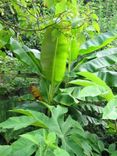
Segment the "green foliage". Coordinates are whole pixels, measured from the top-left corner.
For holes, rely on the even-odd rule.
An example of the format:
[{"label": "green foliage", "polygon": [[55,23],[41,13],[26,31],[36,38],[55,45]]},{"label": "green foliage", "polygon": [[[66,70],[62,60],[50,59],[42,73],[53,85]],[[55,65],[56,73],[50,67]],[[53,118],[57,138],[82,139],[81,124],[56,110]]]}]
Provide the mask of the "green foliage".
[{"label": "green foliage", "polygon": [[116,28],[116,23],[117,17],[116,19],[117,15],[117,10],[116,1],[110,1],[108,0],[105,6],[105,1],[101,0],[97,0],[96,2],[93,0],[93,3],[91,5],[94,10],[95,10],[97,15],[98,15],[99,19],[99,24],[101,28],[101,31],[105,32],[106,31],[111,30]]},{"label": "green foliage", "polygon": [[116,145],[117,144],[110,144],[108,149],[110,154],[112,155],[110,156],[115,156],[117,154]]},{"label": "green foliage", "polygon": [[5,145],[4,146],[0,146],[0,155],[6,156],[10,156],[11,150],[11,148],[8,148],[11,146]]},{"label": "green foliage", "polygon": [[57,28],[52,27],[48,29],[47,29],[44,40],[42,44],[41,61],[42,69],[46,78],[50,80],[52,82],[50,83],[60,82],[63,78],[65,72],[67,56],[68,50],[68,46],[67,39],[60,30],[57,30]]},{"label": "green foliage", "polygon": [[[108,87],[108,85],[106,85],[106,83],[99,78],[94,75],[94,74],[87,72],[80,72],[79,74],[82,76],[86,77],[88,80],[91,80],[91,82],[89,81],[88,84],[86,80],[85,87],[80,91],[79,98],[82,97],[87,97],[91,96],[89,97],[101,96],[107,100],[108,101],[109,101],[103,111],[103,118],[106,119],[116,120],[117,118],[116,100],[116,98],[115,98],[113,93],[112,92],[111,88]],[[79,85],[83,85],[84,87],[84,82],[83,84],[77,83],[80,81],[75,80],[75,84]],[[74,84],[74,81],[72,82],[73,81],[69,82]],[[92,81],[94,83],[91,83]]]},{"label": "green foliage", "polygon": [[40,71],[39,54],[39,51],[36,50],[35,52],[33,49],[29,49],[28,47],[23,47],[19,44],[21,43],[19,43],[12,38],[10,40],[11,49],[16,56],[17,54],[17,58],[29,66],[34,67],[32,68],[32,72],[34,72],[39,73]]},{"label": "green foliage", "polygon": [[[95,53],[93,57],[92,55],[92,59],[88,61],[83,63],[78,69],[78,70],[82,71],[86,70],[90,72],[96,72],[103,68],[106,68],[112,66],[112,64],[115,64],[116,62],[117,49],[116,48],[112,48],[110,49],[106,49]],[[90,59],[90,57],[88,58],[87,56],[87,59]],[[77,68],[76,69],[77,71]]]},{"label": "green foliage", "polygon": [[9,156],[13,155],[16,156],[16,155],[20,156],[20,154],[29,156],[33,154],[36,149],[35,145],[30,141],[26,139],[22,138],[20,138],[20,139],[16,141],[12,144],[13,145],[8,148],[11,149],[11,153],[10,151]]},{"label": "green foliage", "polygon": [[[28,144],[31,142],[30,146],[25,145],[25,152],[22,151],[23,155],[31,155],[32,151],[34,152],[36,150],[38,154],[39,153],[42,155],[47,155],[50,150],[50,155],[56,155],[57,153],[62,156],[64,153],[66,156],[75,154],[78,155],[87,155],[88,151],[88,155],[92,155],[92,151],[94,151],[100,153],[101,150],[100,150],[99,146],[95,148],[96,147],[92,144],[93,142],[95,137],[92,136],[93,139],[89,138],[88,134],[84,132],[82,128],[79,123],[74,120],[69,116],[65,119],[64,120],[64,115],[68,112],[67,108],[59,106],[55,107],[51,106],[50,109],[51,113],[51,117],[47,117],[42,114],[41,117],[39,112],[36,112],[28,110],[23,110],[21,109],[13,111],[18,112],[22,114],[25,114],[27,116],[12,117],[6,121],[0,124],[0,125],[3,129],[8,128],[12,128],[15,130],[28,126],[28,125],[41,126],[39,123],[40,121],[45,123],[46,127],[44,130],[44,128],[21,135],[21,138],[19,139],[10,146],[9,145],[9,150],[12,149],[11,151],[12,155],[16,156],[16,152],[19,156],[19,151],[21,155],[21,153],[20,149],[22,149],[21,147],[24,143],[22,142],[27,142],[24,140],[28,140]],[[61,148],[57,147],[59,143]],[[33,143],[33,148],[32,149],[32,145]],[[20,120],[21,118],[21,122],[19,122]],[[36,149],[34,147],[36,145]],[[10,121],[12,120],[13,122]],[[4,145],[3,148],[4,150]]]},{"label": "green foliage", "polygon": [[114,97],[113,99],[108,102],[106,107],[104,108],[103,113],[104,111],[103,115],[103,119],[107,119],[116,120],[117,118],[117,109],[116,102],[117,104],[116,100],[117,102],[117,97]]},{"label": "green foliage", "polygon": [[[38,83],[38,78],[37,80],[36,75],[33,76],[30,69],[32,67],[26,67],[28,66],[21,62],[17,59],[10,56],[7,56],[4,51],[1,51],[0,56],[0,100],[0,111],[1,109],[0,117],[0,121],[4,121],[5,120],[10,116],[12,115],[8,110],[13,108],[19,105],[21,105],[25,102],[31,100],[31,101],[34,100],[34,97],[29,94],[29,87],[31,83]],[[9,51],[9,55],[11,54]],[[25,96],[22,95],[26,94],[25,95]],[[27,93],[27,98],[26,96]],[[4,55],[1,55],[2,54]]]},{"label": "green foliage", "polygon": [[[7,7],[10,12],[11,17],[11,21],[8,21],[4,16],[0,17],[0,23],[3,23],[0,27],[1,35],[6,34],[6,27],[11,26],[12,30],[8,29],[9,34],[7,40],[5,37],[1,42],[1,48],[6,48],[29,68],[31,73],[35,73],[39,76],[39,91],[35,108],[29,106],[30,109],[20,109],[23,107],[19,105],[19,109],[14,109],[13,112],[20,113],[20,116],[11,117],[7,120],[1,123],[0,124],[2,133],[7,130],[19,131],[21,137],[14,139],[9,147],[5,145],[0,147],[1,154],[5,148],[6,150],[6,156],[16,155],[29,156],[33,154],[37,156],[57,156],[72,156],[76,155],[85,156],[92,156],[101,155],[102,151],[106,150],[113,155],[117,153],[115,148],[112,154],[111,147],[107,150],[102,142],[97,136],[83,130],[89,128],[94,124],[94,128],[90,129],[93,133],[95,128],[98,134],[102,133],[100,138],[104,135],[105,129],[106,121],[102,122],[101,118],[108,120],[117,120],[116,99],[115,94],[110,86],[99,77],[105,71],[111,72],[109,68],[116,63],[116,48],[108,48],[105,50],[101,50],[117,38],[117,31],[112,31],[100,34],[100,28],[98,24],[98,18],[94,12],[92,13],[87,5],[84,10],[80,4],[75,0],[70,1],[66,0],[59,1],[57,0],[46,0],[39,2],[35,0],[33,4],[31,0],[27,2],[25,0],[19,1],[15,1],[11,0],[9,5]],[[27,31],[26,37],[28,37],[35,33],[36,38],[42,36],[40,43],[42,44],[40,49],[41,53],[37,50],[29,48],[23,44],[20,37],[25,35],[24,31]],[[5,6],[1,4],[3,9],[9,2],[6,0]],[[96,127],[98,124],[100,129],[98,133]],[[95,105],[95,102],[99,102],[101,106]],[[112,79],[112,84],[115,84],[115,78]],[[2,10],[3,14],[9,14],[4,10]],[[24,130],[25,128],[28,132],[26,131],[20,133],[20,130]],[[17,38],[13,32],[13,30],[17,34]],[[26,15],[24,19],[24,11]],[[40,31],[44,31],[41,34]],[[104,134],[102,131],[104,128]],[[26,99],[25,95],[23,98]],[[94,103],[89,103],[93,101]]]},{"label": "green foliage", "polygon": [[74,105],[78,102],[74,97],[69,94],[65,93],[62,93],[58,94],[56,97],[55,95],[54,101],[63,105],[68,106]]},{"label": "green foliage", "polygon": [[116,33],[117,35],[117,32],[115,31],[113,32],[109,32],[101,34],[97,36],[93,39],[87,41],[82,45],[81,45],[79,53],[82,55],[93,52],[94,51],[104,47],[105,46],[110,43],[117,38]]},{"label": "green foliage", "polygon": [[[20,77],[20,73],[19,75],[18,72],[22,72],[23,73],[28,72],[28,71],[27,67],[15,58],[11,58],[11,57],[4,55],[6,56],[0,56],[0,95],[6,95],[10,94],[12,95],[15,91],[16,90],[20,90],[21,86],[18,84],[22,84],[22,88],[23,86],[25,89],[28,84],[28,80],[24,79],[26,78]],[[1,53],[3,53],[2,51]]]}]

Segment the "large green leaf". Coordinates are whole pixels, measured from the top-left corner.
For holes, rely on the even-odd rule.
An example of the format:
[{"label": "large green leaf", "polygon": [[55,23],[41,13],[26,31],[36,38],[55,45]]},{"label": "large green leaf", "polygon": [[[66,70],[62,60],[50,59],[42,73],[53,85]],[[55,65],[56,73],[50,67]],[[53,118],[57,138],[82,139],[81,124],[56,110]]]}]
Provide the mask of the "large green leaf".
[{"label": "large green leaf", "polygon": [[[66,156],[69,156],[69,154],[67,153],[68,152],[62,149],[57,146],[56,136],[57,135],[53,132],[48,133],[46,130],[42,129],[38,130],[37,130],[21,135],[21,138],[22,136],[25,140],[26,139],[30,141],[36,145],[39,146],[38,153],[40,155],[44,153],[45,152],[45,156],[46,155],[55,156],[57,155],[58,156],[58,155],[62,156],[62,154]],[[50,151],[53,153],[49,154],[49,152]],[[45,151],[45,147],[46,149],[46,153]]]},{"label": "large green leaf", "polygon": [[0,127],[5,128],[3,129],[7,129],[14,128],[12,129],[17,130],[23,128],[24,128],[34,123],[35,121],[35,119],[31,117],[23,116],[19,116],[21,117],[11,117],[7,120],[1,123],[0,122]]},{"label": "large green leaf", "polygon": [[109,32],[101,34],[97,36],[93,39],[91,39],[87,41],[82,45],[81,45],[79,53],[81,54],[79,55],[82,55],[90,53],[103,47],[110,43],[117,38],[117,32],[115,31],[111,32]]},{"label": "large green leaf", "polygon": [[36,50],[35,52],[33,49],[30,49],[27,47],[26,46],[24,47],[17,41],[12,38],[10,40],[10,45],[13,52],[19,60],[20,60],[26,64],[31,67],[32,72],[38,73],[39,75],[40,71],[40,60],[38,59],[41,59],[37,57],[39,57],[39,51]]},{"label": "large green leaf", "polygon": [[[39,71],[41,70],[40,59],[40,51],[36,49],[31,49],[26,46],[23,46],[23,48],[26,52],[30,58],[31,58],[35,65],[35,67],[36,65]],[[37,70],[37,72],[38,72],[38,71]]]},{"label": "large green leaf", "polygon": [[[106,95],[108,94],[108,95],[110,95],[111,98],[111,94],[110,93],[111,93],[111,89],[106,85],[106,83],[102,81],[100,78],[99,78],[98,77],[96,78],[96,76],[95,75],[93,76],[92,74],[87,75],[88,73],[87,72],[80,72],[83,73],[83,76],[84,76],[84,73],[86,73],[87,76],[85,77],[88,78],[89,80],[82,80],[82,79],[77,79],[69,82],[70,84],[79,85],[79,86],[84,86],[85,88],[84,88],[80,91],[80,93],[78,93],[78,97],[77,98],[82,98],[82,97],[95,97],[95,96],[99,96],[100,95],[100,96],[104,96],[105,97],[105,93]],[[89,75],[90,75],[90,78],[89,78]],[[89,80],[91,80],[90,82]],[[81,74],[82,75],[82,74]],[[92,76],[91,75],[92,75]],[[100,80],[101,80],[101,81]],[[97,82],[97,83],[96,83]],[[97,85],[98,84],[98,85]]]},{"label": "large green leaf", "polygon": [[94,72],[98,71],[102,68],[108,67],[113,65],[113,64],[117,63],[117,48],[113,48],[111,49],[107,49],[96,53],[95,57],[97,57],[93,59],[84,63],[79,66],[77,67],[79,68],[75,68],[75,70],[84,71]]},{"label": "large green leaf", "polygon": [[96,52],[95,55],[97,58],[101,58],[105,56],[110,55],[117,54],[117,48],[108,48],[110,49],[105,49],[101,51]]},{"label": "large green leaf", "polygon": [[94,74],[89,72],[79,72],[78,74],[85,77],[86,78],[91,81],[100,86],[104,87],[107,91],[108,92],[104,94],[103,97],[107,100],[109,101],[110,100],[114,97],[113,93],[110,87],[102,80]]},{"label": "large green leaf", "polygon": [[[13,156],[18,156],[20,155],[25,156],[30,156],[35,152],[36,152],[36,156],[45,154],[46,155],[50,156],[54,156],[58,155],[62,156],[63,154],[67,156],[74,156],[74,154],[77,156],[81,155],[82,156],[87,156],[86,152],[87,150],[89,156],[91,156],[92,152],[92,149],[89,144],[89,141],[86,134],[82,128],[79,123],[74,120],[69,116],[65,118],[64,117],[68,110],[67,108],[59,106],[55,107],[54,106],[50,108],[51,112],[51,116],[47,121],[47,125],[48,129],[41,129],[37,130],[21,135],[22,138],[19,139],[11,145],[12,153]],[[37,121],[44,120],[46,120],[45,116],[43,120],[41,117],[43,116],[38,115],[35,111],[25,110],[18,110],[15,112],[18,112],[27,115],[27,119],[32,117],[33,118]],[[14,126],[18,126],[17,130],[23,123],[23,125],[22,129],[24,126],[25,120],[23,121],[24,116],[17,124],[17,119],[21,117],[22,116],[15,118],[16,120],[12,122],[8,119],[6,124],[4,121],[3,125],[5,123],[4,127],[14,128]],[[58,148],[58,141],[60,141],[62,145]],[[5,125],[8,124],[8,126]],[[63,149],[59,149],[59,148],[61,148]]]},{"label": "large green leaf", "polygon": [[84,87],[80,92],[79,97],[91,97],[89,96],[93,97],[98,96],[102,96],[106,94],[108,94],[108,90],[106,88],[95,84],[96,85]]},{"label": "large green leaf", "polygon": [[[51,151],[51,145],[52,147],[52,151],[54,148],[54,144],[56,140],[56,137],[53,144],[53,142],[52,142],[49,144],[47,144],[47,140],[50,141],[52,140],[48,140],[48,136],[50,133],[48,135],[48,131],[44,129],[38,129],[40,130],[36,130],[25,134],[21,135],[21,137],[29,141],[30,142],[31,142],[37,146],[37,149],[36,156],[39,156],[37,155],[42,156],[44,153],[44,155],[48,155],[48,152]],[[51,155],[49,156],[55,156],[53,155],[49,154]]]},{"label": "large green leaf", "polygon": [[9,145],[5,145],[1,146],[0,144],[0,156],[11,156],[12,155],[11,151],[12,153],[12,150],[10,146]]},{"label": "large green leaf", "polygon": [[16,141],[11,145],[12,151],[12,156],[30,156],[35,152],[37,148],[33,142],[29,141],[30,140],[23,138],[21,138]]},{"label": "large green leaf", "polygon": [[30,118],[36,119],[34,120],[36,121],[32,124],[35,126],[43,127],[47,128],[47,125],[49,118],[43,113],[31,110],[25,109],[27,110],[23,109],[15,109],[12,111],[18,113],[28,116]]},{"label": "large green leaf", "polygon": [[41,130],[37,130],[24,134],[20,135],[21,137],[26,139],[30,141],[34,144],[38,146],[39,145],[43,142],[44,142],[44,137],[43,137],[45,130],[39,129]]},{"label": "large green leaf", "polygon": [[83,86],[88,86],[96,84],[95,83],[87,80],[77,79],[75,80],[73,80],[69,82],[71,84]]},{"label": "large green leaf", "polygon": [[66,156],[70,156],[67,151],[66,151],[62,149],[59,148],[55,150],[54,151],[55,156],[64,156],[62,155]]},{"label": "large green leaf", "polygon": [[[64,119],[64,114],[68,112],[67,108],[61,107],[62,106],[57,106],[57,108],[53,107],[53,109],[51,111],[52,115],[50,119],[50,122],[48,122],[48,127],[50,131],[55,132],[57,136],[61,141],[63,149],[67,150],[71,156],[74,156],[72,155],[76,154],[76,156],[79,156],[79,154],[82,156],[86,155],[84,153],[84,149],[81,144],[78,143],[83,141],[82,140],[82,139],[86,139],[85,133],[84,132],[82,128],[79,123],[74,120],[69,116],[68,118]],[[77,135],[78,135],[79,141],[80,142],[75,143],[73,139],[72,138],[72,134]]]},{"label": "large green leaf", "polygon": [[5,128],[3,129],[7,128],[5,129],[14,128],[12,129],[16,130],[27,127],[27,126],[32,125],[34,126],[47,128],[48,118],[47,116],[46,116],[42,113],[35,111],[28,110],[18,109],[14,109],[13,112],[14,112],[26,115],[27,116],[12,117],[5,121],[1,123],[0,122],[0,127]]},{"label": "large green leaf", "polygon": [[110,71],[106,69],[104,70],[100,70],[102,71],[97,72],[97,76],[98,76],[108,84],[108,86],[113,87],[117,87],[117,72],[113,71]]},{"label": "large green leaf", "polygon": [[105,82],[98,77],[94,74],[89,72],[80,72],[76,74],[83,76],[89,80],[101,86],[108,88],[108,87]]},{"label": "large green leaf", "polygon": [[66,106],[70,106],[75,104],[79,102],[74,98],[74,97],[67,93],[61,93],[57,95],[54,99],[56,102]]},{"label": "large green leaf", "polygon": [[53,82],[57,81],[57,82],[61,81],[64,75],[64,74],[66,67],[66,63],[68,52],[68,45],[67,40],[63,33],[56,29],[57,28],[52,27],[48,29],[47,28],[45,35],[44,40],[42,44],[41,61],[41,62],[43,73],[47,79]]},{"label": "large green leaf", "polygon": [[48,119],[48,117],[43,113],[36,111],[25,109],[14,109],[11,111],[18,113],[29,116],[30,117],[32,117],[36,119],[37,120],[41,119],[42,122],[46,122]]},{"label": "large green leaf", "polygon": [[116,96],[111,100],[109,101],[103,110],[103,119],[107,119],[116,120],[117,118],[117,96]]}]

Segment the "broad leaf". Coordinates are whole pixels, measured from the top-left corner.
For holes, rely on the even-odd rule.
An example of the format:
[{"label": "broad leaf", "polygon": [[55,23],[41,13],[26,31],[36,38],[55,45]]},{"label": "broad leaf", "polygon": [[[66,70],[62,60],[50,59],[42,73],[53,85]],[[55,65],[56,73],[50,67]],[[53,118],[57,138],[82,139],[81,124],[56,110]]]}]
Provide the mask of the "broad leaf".
[{"label": "broad leaf", "polygon": [[102,80],[94,74],[93,74],[89,72],[79,72],[78,74],[85,77],[89,80],[90,80],[96,84],[103,87],[107,90],[107,94],[106,91],[104,95],[103,93],[103,97],[108,101],[111,100],[114,96],[112,91],[110,87]]},{"label": "broad leaf", "polygon": [[40,130],[36,130],[25,134],[20,135],[21,137],[26,139],[30,141],[34,144],[38,146],[39,145],[43,142],[44,142],[43,134],[45,134],[43,132],[45,131],[41,129]]},{"label": "broad leaf", "polygon": [[23,128],[24,128],[34,123],[35,123],[35,119],[31,117],[23,116],[19,116],[21,117],[11,117],[7,120],[1,123],[0,122],[0,127],[5,128],[3,129],[7,129],[14,128],[12,129],[17,130]]},{"label": "broad leaf", "polygon": [[46,129],[47,125],[49,118],[48,117],[44,115],[44,113],[39,112],[31,110],[26,109],[28,110],[22,109],[14,109],[13,112],[19,113],[33,118],[34,120],[35,118],[35,123],[32,125],[43,127],[45,127]]},{"label": "broad leaf", "polygon": [[[29,49],[28,46],[26,49],[26,45],[23,49],[23,46],[17,41],[12,38],[11,37],[10,42],[11,48],[13,52],[19,60],[20,60],[26,64],[31,67],[33,73],[34,72],[39,74],[40,70],[40,65],[39,58],[37,58],[37,50],[35,53],[34,50]],[[39,57],[39,54],[38,55]]]},{"label": "broad leaf", "polygon": [[35,152],[37,148],[33,142],[29,141],[30,140],[23,138],[21,138],[16,141],[11,145],[12,151],[12,156],[30,156]]},{"label": "broad leaf", "polygon": [[117,96],[115,97],[110,101],[109,101],[103,110],[103,119],[107,119],[116,120],[117,118]]},{"label": "broad leaf", "polygon": [[56,102],[66,106],[69,106],[77,104],[78,102],[74,97],[69,94],[65,93],[61,93],[57,95],[54,99]]},{"label": "broad leaf", "polygon": [[88,86],[96,84],[95,83],[87,80],[77,79],[72,81],[71,81],[68,83],[73,84],[83,86]]},{"label": "broad leaf", "polygon": [[82,89],[79,95],[79,97],[91,97],[89,96],[93,97],[98,96],[102,96],[106,94],[108,94],[108,90],[106,88],[95,84],[96,85],[90,86],[88,86]]},{"label": "broad leaf", "polygon": [[61,81],[64,75],[65,70],[66,68],[66,64],[68,49],[68,45],[67,40],[63,33],[60,32],[56,29],[52,27],[48,29],[47,28],[45,35],[44,40],[42,44],[41,61],[41,62],[43,73],[47,79],[53,82],[57,81],[57,82]]},{"label": "broad leaf", "polygon": [[108,67],[113,65],[113,64],[117,63],[117,48],[111,48],[113,49],[108,49],[101,51],[96,54],[96,58],[91,60],[84,63],[79,66],[77,67],[79,68],[75,68],[75,70],[84,71],[94,72],[98,71],[102,68]]},{"label": "broad leaf", "polygon": [[13,109],[12,112],[16,112],[22,114],[32,117],[33,117],[37,120],[41,119],[43,122],[47,122],[45,121],[49,119],[48,118],[46,115],[43,115],[45,114],[37,111],[36,111],[25,109]]},{"label": "broad leaf", "polygon": [[47,128],[48,118],[47,116],[46,116],[42,113],[35,111],[28,110],[18,109],[14,109],[13,112],[15,112],[26,115],[27,116],[12,117],[5,121],[1,123],[0,122],[0,127],[5,128],[3,129],[8,128],[6,129],[13,128],[15,130],[27,127],[27,126],[32,125],[34,126]]},{"label": "broad leaf", "polygon": [[74,154],[78,155],[77,151],[79,151],[74,149],[78,148],[76,149],[82,149],[83,152],[84,149],[82,147],[77,144],[76,145],[72,139],[73,144],[72,142],[72,144],[68,143],[72,141],[69,140],[70,137],[71,139],[72,134],[78,134],[79,138],[79,139],[81,142],[80,137],[81,135],[85,140],[85,134],[82,128],[79,123],[73,120],[70,116],[65,120],[64,118],[64,114],[67,113],[68,110],[66,108],[59,106],[57,106],[57,108],[54,107],[51,112],[52,112],[52,117],[50,118],[50,122],[48,124],[49,130],[56,133],[57,136],[61,141],[63,149],[67,150],[71,155],[75,155]]},{"label": "broad leaf", "polygon": [[5,145],[1,146],[0,144],[0,156],[11,156],[12,155],[11,151],[12,153],[12,150],[10,146],[9,145]]},{"label": "broad leaf", "polygon": [[99,35],[93,39],[91,39],[87,41],[82,45],[81,45],[79,53],[81,54],[79,55],[82,55],[90,53],[99,49],[105,46],[110,43],[117,38],[117,32],[115,31],[111,32],[104,33]]},{"label": "broad leaf", "polygon": [[[30,141],[39,147],[36,153],[36,156],[40,155],[44,155],[42,154],[45,153],[45,155],[54,156],[54,153],[53,153],[56,148],[58,148],[56,138],[56,134],[53,132],[48,132],[48,130],[42,129],[38,129],[40,130],[36,130],[22,135],[20,136]],[[46,152],[45,150],[46,148]]]},{"label": "broad leaf", "polygon": [[97,73],[98,77],[99,77],[103,80],[109,85],[107,86],[113,87],[117,87],[117,72],[116,71],[102,70],[98,72]]},{"label": "broad leaf", "polygon": [[67,151],[64,150],[59,148],[54,151],[55,156],[70,156]]},{"label": "broad leaf", "polygon": [[80,72],[76,74],[83,76],[89,80],[101,86],[105,87],[109,88],[108,87],[105,82],[98,77],[94,74],[89,72]]},{"label": "broad leaf", "polygon": [[116,150],[116,145],[117,144],[114,143],[110,144],[108,149],[110,153],[111,153]]}]

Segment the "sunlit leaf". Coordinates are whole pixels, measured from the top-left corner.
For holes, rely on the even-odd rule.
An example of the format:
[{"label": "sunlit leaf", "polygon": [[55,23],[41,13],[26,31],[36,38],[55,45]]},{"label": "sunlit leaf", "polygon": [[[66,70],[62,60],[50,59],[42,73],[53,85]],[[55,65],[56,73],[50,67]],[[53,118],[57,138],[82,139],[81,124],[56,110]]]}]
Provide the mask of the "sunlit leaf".
[{"label": "sunlit leaf", "polygon": [[62,149],[59,148],[55,150],[54,151],[55,156],[64,156],[62,155],[66,156],[70,156],[67,151],[66,151]]},{"label": "sunlit leaf", "polygon": [[68,48],[67,38],[61,33],[56,29],[52,27],[48,29],[47,30],[45,34],[44,40],[42,44],[41,61],[41,62],[43,73],[46,77],[46,78],[52,82],[58,81],[57,82],[61,81],[64,75],[64,74],[66,67],[66,62],[67,58]]},{"label": "sunlit leaf", "polygon": [[108,101],[111,100],[114,96],[112,91],[110,87],[102,80],[94,74],[89,72],[79,72],[78,74],[85,77],[86,78],[91,81],[100,86],[101,86],[107,90],[107,93],[106,91],[104,95],[103,93],[103,97]]},{"label": "sunlit leaf", "polygon": [[110,43],[117,38],[117,32],[115,31],[111,32],[104,33],[99,35],[93,39],[91,39],[87,41],[82,45],[81,45],[79,53],[81,54],[79,55],[82,55],[90,53],[103,47]]},{"label": "sunlit leaf", "polygon": [[11,117],[7,120],[1,123],[0,122],[0,127],[4,128],[5,129],[9,129],[14,128],[12,129],[17,130],[23,128],[24,128],[34,123],[35,121],[35,119],[31,117],[23,116],[19,116],[21,117]]},{"label": "sunlit leaf", "polygon": [[73,97],[69,94],[65,93],[60,93],[62,94],[58,94],[54,99],[57,103],[59,103],[63,105],[70,106],[76,104],[78,101]]},{"label": "sunlit leaf", "polygon": [[117,118],[117,97],[115,97],[111,100],[110,100],[104,108],[103,111],[103,119],[107,119],[116,120]]},{"label": "sunlit leaf", "polygon": [[90,60],[91,61],[87,61],[79,66],[80,67],[76,68],[76,72],[77,70],[82,71],[96,72],[103,68],[105,68],[111,66],[116,63],[117,63],[117,48],[111,48],[113,49],[108,49],[101,51],[100,51],[95,54],[95,58]]},{"label": "sunlit leaf", "polygon": [[30,156],[35,152],[37,148],[34,144],[35,143],[33,143],[27,139],[23,138],[21,138],[16,141],[11,145],[12,151],[12,156],[22,156],[20,155],[25,156]]},{"label": "sunlit leaf", "polygon": [[8,145],[2,145],[4,146],[0,146],[0,155],[3,156],[11,156],[12,155],[11,151],[12,153],[12,148]]}]

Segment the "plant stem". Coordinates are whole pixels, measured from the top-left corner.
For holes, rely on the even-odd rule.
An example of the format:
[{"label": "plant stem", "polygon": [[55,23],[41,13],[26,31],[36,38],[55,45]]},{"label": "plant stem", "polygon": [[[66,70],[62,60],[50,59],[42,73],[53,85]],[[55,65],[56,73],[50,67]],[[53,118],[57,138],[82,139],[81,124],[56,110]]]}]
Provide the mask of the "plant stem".
[{"label": "plant stem", "polygon": [[51,106],[52,98],[53,100],[54,90],[54,83],[52,83],[49,88],[48,101]]}]

